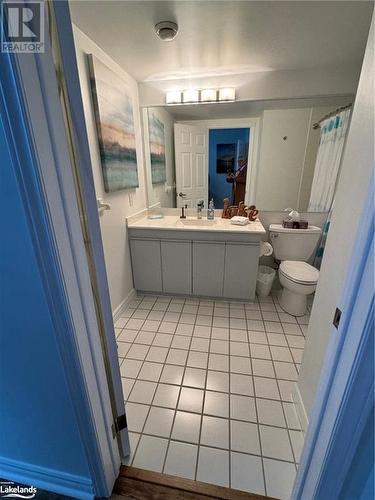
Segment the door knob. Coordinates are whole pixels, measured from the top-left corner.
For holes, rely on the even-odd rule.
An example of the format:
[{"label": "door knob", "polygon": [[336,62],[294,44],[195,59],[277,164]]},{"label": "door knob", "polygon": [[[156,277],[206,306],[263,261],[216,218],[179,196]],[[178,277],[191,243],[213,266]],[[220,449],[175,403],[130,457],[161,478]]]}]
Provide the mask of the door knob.
[{"label": "door knob", "polygon": [[186,193],[183,193],[181,192],[177,195],[182,198],[185,197],[186,197]]}]

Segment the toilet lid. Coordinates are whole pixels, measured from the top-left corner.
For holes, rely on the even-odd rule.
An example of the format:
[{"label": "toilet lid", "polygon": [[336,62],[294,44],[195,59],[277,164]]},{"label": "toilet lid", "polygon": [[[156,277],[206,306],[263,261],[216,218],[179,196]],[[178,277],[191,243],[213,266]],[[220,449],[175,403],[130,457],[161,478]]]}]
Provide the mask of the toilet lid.
[{"label": "toilet lid", "polygon": [[283,261],[280,265],[279,269],[285,276],[293,281],[300,283],[317,283],[319,276],[319,271],[308,263],[300,261]]}]

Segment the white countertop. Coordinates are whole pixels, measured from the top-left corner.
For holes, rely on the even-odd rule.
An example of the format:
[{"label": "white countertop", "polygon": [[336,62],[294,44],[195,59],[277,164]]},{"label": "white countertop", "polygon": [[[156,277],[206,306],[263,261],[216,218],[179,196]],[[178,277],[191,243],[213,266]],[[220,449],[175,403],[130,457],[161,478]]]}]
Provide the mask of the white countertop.
[{"label": "white countertop", "polygon": [[206,217],[199,220],[194,217],[188,217],[184,220],[188,222],[185,225],[178,215],[164,215],[164,217],[160,219],[149,219],[147,214],[140,217],[130,217],[126,220],[128,228],[133,229],[167,230],[184,231],[221,232],[226,232],[246,234],[257,234],[262,235],[266,232],[261,222],[257,220],[244,226],[235,225],[230,223],[229,219],[215,218],[214,221],[207,221]]}]

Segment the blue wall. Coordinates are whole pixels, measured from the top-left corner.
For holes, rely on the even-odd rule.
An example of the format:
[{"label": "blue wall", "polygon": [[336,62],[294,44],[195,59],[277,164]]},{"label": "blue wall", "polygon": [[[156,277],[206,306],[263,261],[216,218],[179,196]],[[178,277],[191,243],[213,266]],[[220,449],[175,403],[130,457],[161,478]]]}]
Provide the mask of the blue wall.
[{"label": "blue wall", "polygon": [[[0,185],[0,198],[2,204],[0,258],[0,444],[0,477],[10,477],[7,465],[20,464],[27,469],[49,469],[58,476],[75,475],[78,481],[90,485],[91,481],[87,462],[77,426],[73,403],[70,398],[52,322],[46,300],[20,193],[5,138],[3,125],[0,118],[0,154],[1,162]],[[10,478],[27,483],[27,477],[22,477],[22,469],[19,476]]]},{"label": "blue wall", "polygon": [[218,144],[225,144],[236,143],[240,141],[247,144],[249,141],[249,128],[235,128],[233,129],[211,129],[209,132],[209,200],[213,197],[216,208],[223,208],[223,199],[226,197],[231,197],[232,191],[232,184],[226,182],[226,174],[216,174],[216,153]]}]

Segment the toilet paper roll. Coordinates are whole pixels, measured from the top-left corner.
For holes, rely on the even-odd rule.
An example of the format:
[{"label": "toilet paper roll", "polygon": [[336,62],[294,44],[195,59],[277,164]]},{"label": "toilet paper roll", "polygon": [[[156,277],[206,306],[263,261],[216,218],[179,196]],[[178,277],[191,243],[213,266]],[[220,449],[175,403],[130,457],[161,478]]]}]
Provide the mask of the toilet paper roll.
[{"label": "toilet paper roll", "polygon": [[264,256],[268,256],[272,255],[273,251],[273,249],[272,245],[268,242],[261,242],[260,247],[260,257]]}]

